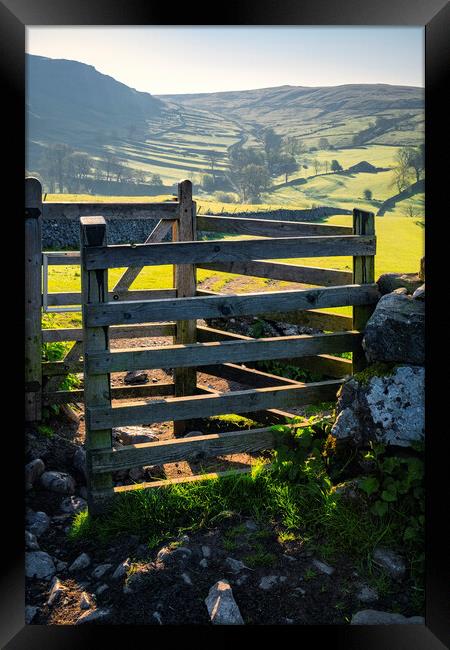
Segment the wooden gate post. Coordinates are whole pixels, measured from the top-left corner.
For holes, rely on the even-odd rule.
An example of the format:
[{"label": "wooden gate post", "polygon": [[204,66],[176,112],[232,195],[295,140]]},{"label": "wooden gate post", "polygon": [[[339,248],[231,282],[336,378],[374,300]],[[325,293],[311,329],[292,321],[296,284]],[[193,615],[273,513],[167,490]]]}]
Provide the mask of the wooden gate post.
[{"label": "wooden gate post", "polygon": [[29,422],[41,420],[42,412],[42,318],[41,312],[42,307],[42,186],[37,178],[26,178],[25,183],[25,420]]},{"label": "wooden gate post", "polygon": [[[173,241],[194,241],[196,237],[196,205],[192,198],[192,183],[188,179],[178,184],[179,214],[179,220],[174,224],[173,235]],[[174,265],[174,286],[177,291],[177,297],[192,297],[196,295],[196,266],[192,264]],[[174,368],[174,393],[176,397],[181,396],[194,395],[197,387],[196,368]],[[174,339],[174,343],[179,344],[195,343],[197,323],[195,319],[185,321],[177,321]],[[179,435],[184,433],[189,425],[188,421],[174,421],[174,434]]]},{"label": "wooden gate post", "polygon": [[84,375],[84,395],[86,438],[85,444],[86,454],[88,505],[90,513],[95,514],[103,512],[113,496],[113,482],[111,473],[92,473],[91,451],[104,449],[110,451],[112,447],[112,432],[110,428],[102,430],[91,430],[89,420],[89,407],[104,406],[111,407],[110,377],[109,373],[90,376],[86,369],[86,361],[90,353],[97,352],[109,352],[109,327],[87,327],[85,308],[87,304],[95,304],[108,302],[108,269],[87,271],[84,263],[86,248],[107,245],[106,224],[104,217],[80,217],[81,278],[83,329],[84,361],[85,368]]},{"label": "wooden gate post", "polygon": [[[353,256],[353,284],[371,284],[375,282],[375,256],[371,255],[369,256]],[[375,235],[375,220],[374,213],[353,209],[353,235]],[[374,310],[374,305],[364,305],[360,306],[353,306],[353,330],[364,331],[367,322]],[[353,362],[352,367],[353,373],[363,370],[368,365],[362,348],[352,353]]]}]

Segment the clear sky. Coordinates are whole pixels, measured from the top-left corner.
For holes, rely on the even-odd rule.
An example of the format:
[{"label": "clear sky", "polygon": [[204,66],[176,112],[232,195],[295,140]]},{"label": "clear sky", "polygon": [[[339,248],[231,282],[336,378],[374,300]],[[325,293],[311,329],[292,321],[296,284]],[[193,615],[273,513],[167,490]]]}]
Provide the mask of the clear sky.
[{"label": "clear sky", "polygon": [[329,86],[354,83],[382,83],[424,87],[424,27],[282,27],[172,27],[120,26],[116,27],[86,26],[36,26],[26,28],[26,52],[43,56],[75,60],[92,65],[100,72],[109,75],[133,88],[154,94],[187,93],[250,89],[284,85],[313,86]]}]

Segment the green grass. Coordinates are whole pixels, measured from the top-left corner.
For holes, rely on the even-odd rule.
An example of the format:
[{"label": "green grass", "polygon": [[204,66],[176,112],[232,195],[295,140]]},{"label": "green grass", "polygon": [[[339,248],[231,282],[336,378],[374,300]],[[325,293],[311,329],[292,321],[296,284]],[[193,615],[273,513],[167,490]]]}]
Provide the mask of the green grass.
[{"label": "green grass", "polygon": [[[211,526],[224,512],[232,511],[235,516],[249,516],[263,524],[275,527],[285,542],[290,538],[290,532],[303,541],[323,539],[332,540],[333,553],[345,553],[361,566],[367,566],[374,547],[382,540],[393,548],[397,548],[401,539],[402,517],[383,519],[372,514],[362,501],[355,503],[343,499],[331,489],[325,489],[314,481],[302,484],[285,481],[261,464],[254,467],[251,474],[143,490],[117,496],[110,512],[97,518],[89,516],[86,511],[75,515],[68,538],[78,541],[90,540],[107,545],[118,534],[137,534],[145,541],[151,540],[153,546],[167,538],[174,537],[185,531],[201,530]],[[235,527],[224,539],[228,551],[236,550],[238,532]],[[253,545],[257,561],[264,562],[265,547],[257,540]]]}]

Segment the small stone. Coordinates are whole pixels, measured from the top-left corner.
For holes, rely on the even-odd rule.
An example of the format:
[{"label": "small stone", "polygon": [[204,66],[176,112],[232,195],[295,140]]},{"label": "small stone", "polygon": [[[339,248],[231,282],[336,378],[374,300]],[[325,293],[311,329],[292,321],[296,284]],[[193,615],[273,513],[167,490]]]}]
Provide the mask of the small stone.
[{"label": "small stone", "polygon": [[182,573],[181,576],[183,580],[187,585],[192,586],[192,581],[190,577],[187,573]]},{"label": "small stone", "polygon": [[109,589],[109,586],[106,584],[102,584],[97,588],[96,592],[95,592],[97,596],[99,596]]},{"label": "small stone", "polygon": [[242,574],[236,581],[236,583],[238,586],[242,586],[248,579],[249,578],[249,574]]},{"label": "small stone", "polygon": [[209,558],[211,555],[211,550],[209,546],[203,545],[202,548],[202,553],[204,558]]},{"label": "small stone", "polygon": [[80,609],[84,610],[91,609],[92,605],[92,602],[87,592],[83,591],[83,592],[80,599]]},{"label": "small stone", "polygon": [[86,450],[82,447],[78,447],[75,453],[72,461],[74,466],[83,476],[85,480],[87,479],[86,460]]},{"label": "small stone", "polygon": [[156,562],[166,562],[172,560],[180,559],[184,559],[191,556],[193,552],[188,548],[183,546],[172,549],[168,547],[163,547],[158,553],[156,557]]},{"label": "small stone", "polygon": [[69,569],[70,572],[76,572],[82,570],[86,568],[90,565],[91,561],[89,556],[85,553],[83,553],[78,556],[70,566]]},{"label": "small stone", "polygon": [[404,287],[400,287],[398,288],[393,290],[392,293],[399,295],[406,295],[408,294],[408,290]]},{"label": "small stone", "polygon": [[40,550],[39,544],[38,544],[36,536],[32,533],[26,529],[25,534],[25,541],[26,549],[31,551],[32,550]]},{"label": "small stone", "polygon": [[259,588],[264,590],[268,590],[274,587],[287,580],[286,576],[280,576],[272,575],[270,576],[265,576],[260,580],[259,584]]},{"label": "small stone", "polygon": [[25,609],[25,622],[27,625],[31,624],[31,623],[35,617],[38,611],[38,607],[34,606],[26,606]]},{"label": "small stone", "polygon": [[109,618],[111,614],[111,610],[105,608],[95,609],[95,610],[83,613],[78,619],[75,624],[82,624],[86,623],[95,622],[105,621]]},{"label": "small stone", "polygon": [[259,527],[258,526],[253,520],[247,520],[244,525],[245,525],[246,529],[252,532],[253,532],[257,531]]},{"label": "small stone", "polygon": [[43,461],[39,458],[32,461],[25,466],[25,480],[26,490],[29,491],[34,485],[37,480],[42,474],[45,470],[45,465]]},{"label": "small stone", "polygon": [[163,625],[162,620],[162,618],[159,612],[155,611],[154,613],[153,611],[152,617],[155,618],[159,625]]},{"label": "small stone", "polygon": [[334,572],[334,568],[325,563],[320,561],[316,559],[315,558],[312,562],[315,567],[321,572],[327,575],[332,575]]},{"label": "small stone", "polygon": [[148,373],[143,370],[137,370],[135,371],[129,371],[124,378],[124,383],[129,384],[133,384],[148,383]]},{"label": "small stone", "polygon": [[87,502],[82,498],[78,496],[72,495],[72,496],[64,498],[61,503],[60,508],[62,512],[69,514],[74,514],[83,510],[87,509]]},{"label": "small stone", "polygon": [[290,562],[295,562],[297,561],[295,557],[285,554],[284,553],[283,557]]},{"label": "small stone", "polygon": [[424,284],[415,290],[412,297],[416,300],[425,301],[425,284]]},{"label": "small stone", "polygon": [[130,563],[129,559],[126,559],[125,561],[118,565],[116,569],[112,575],[112,579],[114,580],[118,580],[123,578],[126,577],[128,570],[130,567]]},{"label": "small stone", "polygon": [[47,605],[52,606],[56,604],[60,601],[66,590],[66,589],[58,578],[55,576],[52,581],[50,593],[47,601]]},{"label": "small stone", "polygon": [[304,596],[306,594],[306,590],[301,587],[296,587],[294,590],[294,592],[302,596]]},{"label": "small stone", "polygon": [[25,556],[25,571],[26,577],[44,580],[49,580],[54,576],[56,569],[53,561],[49,554],[42,551],[34,551],[30,552],[27,552]]},{"label": "small stone", "polygon": [[230,557],[226,557],[225,564],[229,567],[232,572],[237,573],[243,570],[248,568],[243,562]]},{"label": "small stone", "polygon": [[208,562],[206,558],[204,558],[199,562],[199,566],[203,568],[207,568],[208,566]]},{"label": "small stone", "polygon": [[362,585],[357,595],[358,601],[366,603],[378,601],[379,597],[378,592],[374,589],[366,585]]},{"label": "small stone", "polygon": [[203,432],[194,430],[186,433],[183,436],[183,438],[189,438],[202,436],[204,435]]},{"label": "small stone", "polygon": [[67,568],[68,564],[69,563],[62,561],[58,560],[55,564],[57,571],[60,572],[64,571]]},{"label": "small stone", "polygon": [[286,616],[285,621],[285,623],[288,624],[294,624],[294,619],[288,618]]},{"label": "small stone", "polygon": [[244,623],[242,616],[233,595],[231,587],[228,581],[222,579],[212,586],[205,601],[206,606],[212,623],[218,625],[243,625]]},{"label": "small stone", "polygon": [[27,528],[30,532],[38,538],[45,532],[46,532],[50,525],[50,519],[46,513],[40,511],[36,512],[29,510],[26,517],[26,522]]},{"label": "small stone", "polygon": [[392,550],[379,547],[375,549],[373,556],[374,562],[383,568],[393,577],[397,579],[403,577],[406,571],[406,567],[403,558]]},{"label": "small stone", "polygon": [[53,471],[48,471],[41,474],[40,481],[43,488],[53,492],[64,494],[74,494],[75,490],[75,480],[68,474],[63,472]]},{"label": "small stone", "polygon": [[96,580],[101,578],[111,569],[113,565],[108,563],[103,564],[99,565],[92,571],[91,577]]},{"label": "small stone", "polygon": [[128,427],[122,427],[113,429],[114,435],[122,444],[126,446],[128,445],[154,442],[159,440],[158,436],[150,430],[144,427],[138,426],[130,426]]},{"label": "small stone", "polygon": [[352,625],[381,625],[404,624],[425,624],[425,619],[419,616],[407,617],[397,613],[386,612],[367,609],[369,610],[362,610],[354,614],[350,623]]},{"label": "small stone", "polygon": [[144,477],[144,472],[142,468],[138,468],[136,467],[129,470],[129,477],[132,481],[137,482],[142,481]]},{"label": "small stone", "polygon": [[184,543],[182,544],[186,544],[190,542],[190,539],[188,535],[186,534],[182,534],[178,539],[178,541]]}]

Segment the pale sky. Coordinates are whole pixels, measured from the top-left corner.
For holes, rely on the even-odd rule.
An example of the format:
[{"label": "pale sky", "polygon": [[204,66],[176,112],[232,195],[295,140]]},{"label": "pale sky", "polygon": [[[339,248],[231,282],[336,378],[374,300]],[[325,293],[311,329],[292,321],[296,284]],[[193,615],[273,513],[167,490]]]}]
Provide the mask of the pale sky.
[{"label": "pale sky", "polygon": [[307,27],[303,26],[231,27],[79,26],[35,26],[26,28],[26,51],[31,54],[83,62],[133,88],[154,94],[187,93],[250,89],[284,85],[307,86],[329,86],[357,83],[382,83],[424,87],[424,27]]}]

